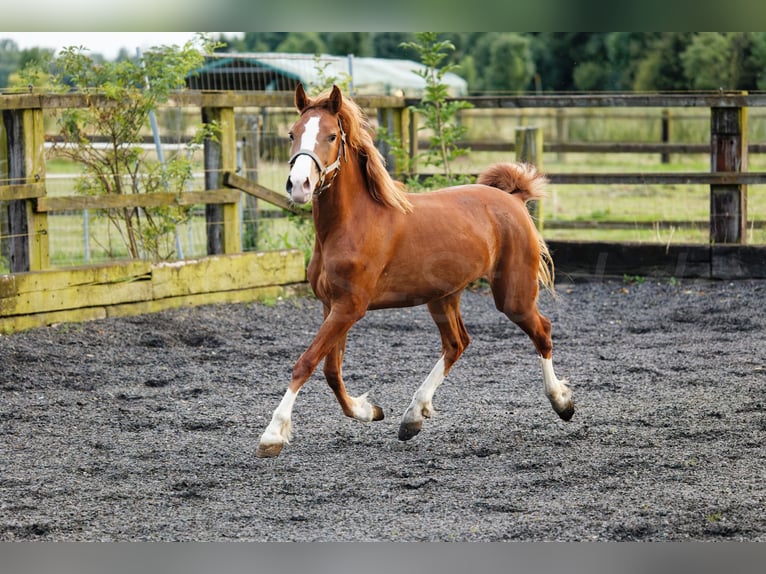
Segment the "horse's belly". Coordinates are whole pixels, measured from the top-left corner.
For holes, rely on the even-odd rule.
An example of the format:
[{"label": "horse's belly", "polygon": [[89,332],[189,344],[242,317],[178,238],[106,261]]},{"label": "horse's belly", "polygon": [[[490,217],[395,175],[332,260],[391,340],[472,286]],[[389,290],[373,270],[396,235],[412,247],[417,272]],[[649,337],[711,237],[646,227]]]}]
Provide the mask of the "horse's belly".
[{"label": "horse's belly", "polygon": [[375,295],[370,304],[369,308],[403,307],[423,304],[463,289],[470,283],[486,274],[486,266],[482,258],[461,258],[453,252],[446,252],[442,254],[433,254],[416,262],[397,266],[393,265],[388,267],[379,278]]}]

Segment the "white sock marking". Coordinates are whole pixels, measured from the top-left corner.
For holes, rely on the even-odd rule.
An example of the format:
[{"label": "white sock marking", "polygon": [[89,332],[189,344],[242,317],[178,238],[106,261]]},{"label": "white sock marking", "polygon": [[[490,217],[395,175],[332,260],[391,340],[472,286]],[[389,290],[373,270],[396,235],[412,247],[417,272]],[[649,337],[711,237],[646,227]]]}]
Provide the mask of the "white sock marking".
[{"label": "white sock marking", "polygon": [[291,437],[292,430],[291,425],[291,415],[294,403],[297,397],[297,392],[294,392],[288,388],[280,403],[273,413],[271,421],[261,437],[260,444],[289,444]]},{"label": "white sock marking", "polygon": [[409,406],[403,416],[402,422],[411,422],[421,420],[424,418],[429,418],[433,415],[432,399],[436,390],[445,379],[445,359],[443,354],[424,381],[415,393]]},{"label": "white sock marking", "polygon": [[368,393],[365,393],[358,397],[349,397],[351,400],[351,406],[354,419],[364,422],[371,422],[373,418],[373,409],[372,405],[367,398]]},{"label": "white sock marking", "polygon": [[545,394],[549,399],[553,403],[558,407],[563,409],[571,400],[571,390],[568,388],[566,380],[561,380],[556,377],[553,366],[552,359],[546,359],[541,357],[541,362]]}]

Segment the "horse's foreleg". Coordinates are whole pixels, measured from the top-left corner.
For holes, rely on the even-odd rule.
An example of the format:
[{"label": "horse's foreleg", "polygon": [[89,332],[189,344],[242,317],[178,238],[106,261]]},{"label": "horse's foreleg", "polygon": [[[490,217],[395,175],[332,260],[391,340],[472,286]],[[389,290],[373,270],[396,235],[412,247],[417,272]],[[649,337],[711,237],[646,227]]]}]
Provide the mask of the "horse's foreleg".
[{"label": "horse's foreleg", "polygon": [[401,421],[398,436],[399,440],[405,441],[410,439],[420,432],[425,418],[430,418],[433,414],[432,399],[436,390],[444,380],[451,368],[471,341],[461,317],[459,307],[460,293],[442,299],[430,302],[428,306],[430,312],[439,329],[442,341],[442,355],[424,381],[415,393],[410,404],[404,414]]},{"label": "horse's foreleg", "polygon": [[333,310],[325,319],[310,345],[297,361],[293,368],[291,381],[279,405],[273,414],[270,422],[260,439],[256,457],[273,457],[280,453],[284,445],[289,443],[292,433],[291,414],[298,392],[314,371],[323,358],[343,339],[348,331],[355,322],[364,315],[364,307],[359,311],[354,310],[342,312]]},{"label": "horse's foreleg", "polygon": [[342,363],[345,350],[346,338],[345,334],[334,348],[330,351],[325,359],[324,372],[328,384],[334,393],[344,414],[349,417],[364,422],[383,420],[384,414],[381,408],[367,400],[367,393],[357,397],[352,397],[347,393],[342,376]]}]

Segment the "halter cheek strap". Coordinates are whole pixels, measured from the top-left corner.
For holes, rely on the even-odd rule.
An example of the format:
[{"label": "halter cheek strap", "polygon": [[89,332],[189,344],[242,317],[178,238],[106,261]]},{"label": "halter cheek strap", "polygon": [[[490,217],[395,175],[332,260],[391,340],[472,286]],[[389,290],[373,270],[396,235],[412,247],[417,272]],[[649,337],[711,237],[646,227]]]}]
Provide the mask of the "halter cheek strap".
[{"label": "halter cheek strap", "polygon": [[[294,153],[289,160],[289,165],[292,167],[298,156],[305,155],[311,158],[314,162],[319,170],[320,176],[317,188],[313,195],[317,197],[324,191],[331,186],[339,170],[341,163],[341,159],[346,160],[346,136],[341,123],[340,118],[338,118],[338,124],[341,138],[341,142],[336,160],[331,164],[324,166],[320,158],[315,154],[313,150],[303,148]],[[328,182],[324,184],[325,178],[329,174],[333,174]]]}]

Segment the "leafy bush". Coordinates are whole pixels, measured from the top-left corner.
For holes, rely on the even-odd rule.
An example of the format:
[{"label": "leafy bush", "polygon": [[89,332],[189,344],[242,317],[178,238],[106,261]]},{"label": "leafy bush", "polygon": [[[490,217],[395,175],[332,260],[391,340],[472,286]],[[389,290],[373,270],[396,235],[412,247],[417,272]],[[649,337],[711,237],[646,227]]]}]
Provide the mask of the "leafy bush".
[{"label": "leafy bush", "polygon": [[[82,173],[76,185],[77,192],[87,195],[125,195],[162,192],[178,194],[186,190],[192,178],[191,154],[199,148],[206,137],[216,137],[218,126],[201,124],[186,150],[178,151],[163,162],[139,146],[151,115],[157,106],[167,102],[172,94],[183,87],[187,76],[203,65],[205,53],[213,50],[216,46],[202,35],[181,47],[156,46],[135,59],[112,62],[95,61],[80,46],[63,49],[52,63],[53,72],[49,75],[46,88],[50,90],[96,95],[85,108],[66,109],[58,113],[57,124],[64,143],[55,145],[52,153],[71,159],[82,166]],[[173,238],[177,225],[189,219],[189,207],[176,206],[147,208],[131,207],[102,211],[123,238],[131,258],[166,259],[174,255]],[[31,77],[38,76],[46,63],[38,62],[25,72]],[[93,145],[95,138],[105,139],[105,145]]]}]

